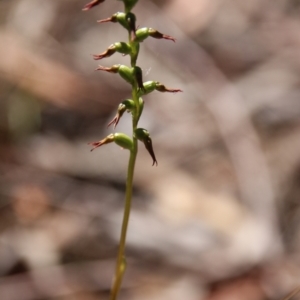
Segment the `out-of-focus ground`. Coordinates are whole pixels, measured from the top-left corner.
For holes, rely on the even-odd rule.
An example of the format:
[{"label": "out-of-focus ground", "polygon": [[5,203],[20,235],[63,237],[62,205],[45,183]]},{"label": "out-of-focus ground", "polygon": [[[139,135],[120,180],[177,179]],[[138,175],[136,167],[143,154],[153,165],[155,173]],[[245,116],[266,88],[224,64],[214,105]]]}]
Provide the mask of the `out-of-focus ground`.
[{"label": "out-of-focus ground", "polygon": [[[150,38],[143,42],[138,62],[143,70],[145,80],[157,80],[172,88],[180,88],[185,92],[178,94],[153,93],[144,97],[146,106],[139,125],[150,130],[159,166],[153,168],[151,159],[141,143],[136,169],[134,196],[127,243],[127,270],[119,299],[144,300],[248,300],[281,299],[300,286],[300,0],[167,0],[140,0],[134,9],[138,25],[151,27],[177,38],[176,43]],[[1,0],[0,5],[0,282],[0,300],[84,300],[107,299],[113,274],[121,223],[128,153],[112,143],[91,153],[87,142],[99,140],[114,130],[106,126],[115,114],[119,102],[130,96],[130,87],[116,75],[93,71],[99,65],[90,55],[103,52],[113,42],[126,41],[128,35],[117,23],[97,24],[96,20],[106,18],[123,9],[121,2],[108,0],[85,14],[81,10],[87,0]],[[99,64],[110,66],[117,63],[128,64],[128,58],[116,54]],[[130,115],[125,113],[116,130],[130,134]]]}]

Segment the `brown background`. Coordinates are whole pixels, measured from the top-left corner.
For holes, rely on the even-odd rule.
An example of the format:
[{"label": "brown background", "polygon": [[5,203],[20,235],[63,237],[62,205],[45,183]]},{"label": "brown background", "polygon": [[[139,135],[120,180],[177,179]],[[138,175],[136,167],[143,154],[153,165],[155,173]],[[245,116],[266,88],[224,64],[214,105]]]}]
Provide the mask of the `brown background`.
[{"label": "brown background", "polygon": [[[148,26],[175,37],[177,43],[149,38],[143,42],[138,62],[144,73],[144,80],[156,80],[172,88],[180,88],[185,92],[178,94],[153,93],[144,97],[146,106],[139,125],[150,130],[159,166],[151,168],[152,160],[141,143],[135,174],[134,198],[127,242],[127,270],[120,299],[167,300],[245,300],[281,299],[300,285],[300,209],[300,0],[174,0],[158,1],[140,0],[134,9],[139,27]],[[130,96],[130,86],[116,75],[92,71],[98,66],[91,54],[101,53],[113,42],[126,41],[127,33],[117,24],[97,24],[96,20],[106,18],[123,9],[121,1],[108,0],[87,13],[80,10],[87,3],[83,0],[1,0],[0,8],[0,300],[84,300],[107,299],[113,274],[122,214],[128,153],[112,143],[91,153],[87,143],[101,139],[114,129],[105,127],[114,115],[119,102]],[[128,64],[128,58],[117,54],[100,62],[104,67],[118,63]],[[130,133],[130,115],[125,113],[116,131]]]}]

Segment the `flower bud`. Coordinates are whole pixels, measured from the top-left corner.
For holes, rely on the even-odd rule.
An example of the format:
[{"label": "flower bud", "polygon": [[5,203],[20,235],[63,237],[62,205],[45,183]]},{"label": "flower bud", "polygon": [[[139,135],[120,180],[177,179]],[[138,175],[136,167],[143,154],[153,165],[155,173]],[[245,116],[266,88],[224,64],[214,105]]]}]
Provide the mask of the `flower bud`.
[{"label": "flower bud", "polygon": [[152,141],[150,137],[150,133],[145,129],[141,128],[137,128],[135,131],[135,135],[137,139],[143,142],[151,157],[153,161],[153,162],[152,166],[156,164],[156,165],[158,164],[155,156],[152,144]]},{"label": "flower bud", "polygon": [[135,110],[135,105],[134,101],[130,99],[127,99],[125,100],[119,104],[116,116],[109,122],[108,126],[114,124],[114,128],[116,127],[120,119],[126,110],[129,111],[133,111],[134,108]]},{"label": "flower bud", "polygon": [[146,38],[150,36],[157,39],[163,39],[172,40],[174,43],[176,39],[168,35],[163,34],[152,28],[143,27],[145,28],[141,28],[136,31],[136,36],[135,41],[138,42],[143,42]]},{"label": "flower bud", "polygon": [[111,134],[106,137],[103,139],[97,142],[92,142],[88,144],[93,146],[94,147],[90,150],[92,151],[97,148],[105,144],[107,144],[113,142],[114,142],[121,147],[125,149],[132,150],[133,146],[133,143],[131,138],[125,134],[121,133],[114,133],[116,134]]},{"label": "flower bud", "polygon": [[131,84],[133,84],[133,68],[130,68],[124,65],[117,64],[119,65],[114,65],[111,67],[106,67],[99,65],[97,69],[95,70],[107,71],[105,72],[115,73],[119,73],[120,76],[126,81]]},{"label": "flower bud", "polygon": [[122,53],[124,55],[130,54],[131,50],[131,46],[124,42],[119,42],[114,44],[113,44],[109,46],[109,47],[106,51],[102,53],[97,55],[93,55],[94,59],[97,60],[107,57],[111,56],[112,55],[116,52]]},{"label": "flower bud", "polygon": [[85,11],[90,9],[97,5],[98,5],[106,0],[94,0],[85,5],[83,9],[81,10]]}]

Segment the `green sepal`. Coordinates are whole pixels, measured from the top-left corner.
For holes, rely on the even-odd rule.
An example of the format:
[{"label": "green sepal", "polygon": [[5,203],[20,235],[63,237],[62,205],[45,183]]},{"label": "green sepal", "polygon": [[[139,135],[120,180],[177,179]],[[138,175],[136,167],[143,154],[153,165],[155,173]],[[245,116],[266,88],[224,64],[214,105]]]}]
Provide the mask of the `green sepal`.
[{"label": "green sepal", "polygon": [[131,151],[133,148],[133,142],[131,138],[127,135],[123,133],[115,133],[114,136],[114,142],[119,146],[123,148]]},{"label": "green sepal", "polygon": [[119,104],[125,106],[126,109],[125,110],[132,112],[135,108],[135,104],[133,100],[131,99],[126,99]]},{"label": "green sepal", "polygon": [[130,54],[131,52],[131,47],[128,43],[122,42],[118,42],[114,44],[113,43],[114,48],[116,51],[125,55]]},{"label": "green sepal", "polygon": [[117,13],[113,15],[114,19],[115,20],[126,29],[129,30],[129,25],[127,20],[126,17],[127,14],[123,12],[117,12]]},{"label": "green sepal", "polygon": [[119,65],[118,72],[121,77],[126,81],[131,84],[133,84],[134,80],[134,76],[133,73],[134,69],[124,65]]},{"label": "green sepal", "polygon": [[149,38],[149,30],[150,28],[145,27],[143,28],[139,28],[136,32],[136,37],[135,41],[138,42],[143,42],[148,36]]},{"label": "green sepal", "polygon": [[143,89],[141,89],[139,90],[139,94],[142,95],[148,94],[152,92],[156,89],[157,82],[155,81],[148,81],[143,83]]},{"label": "green sepal", "polygon": [[135,131],[135,135],[137,139],[143,142],[145,139],[149,138],[150,134],[146,129],[142,128],[137,128]]}]

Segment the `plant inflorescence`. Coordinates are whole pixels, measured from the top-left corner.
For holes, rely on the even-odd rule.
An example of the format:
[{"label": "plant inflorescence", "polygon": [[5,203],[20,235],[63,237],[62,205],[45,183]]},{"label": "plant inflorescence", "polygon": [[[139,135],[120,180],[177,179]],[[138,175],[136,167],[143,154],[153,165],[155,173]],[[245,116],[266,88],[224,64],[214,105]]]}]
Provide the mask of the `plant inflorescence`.
[{"label": "plant inflorescence", "polygon": [[[138,123],[143,111],[144,103],[142,97],[154,91],[175,93],[182,91],[179,89],[171,89],[157,81],[151,81],[143,82],[142,70],[137,65],[137,61],[141,42],[150,37],[175,41],[173,37],[161,33],[155,29],[146,27],[137,29],[136,24],[136,17],[131,11],[139,0],[118,0],[124,3],[124,12],[117,12],[108,18],[97,21],[100,23],[112,22],[117,23],[126,29],[128,33],[128,42],[117,42],[111,45],[103,52],[93,56],[96,61],[110,56],[117,52],[130,57],[130,66],[116,64],[110,67],[98,66],[97,70],[118,74],[127,82],[131,85],[131,99],[126,99],[119,104],[115,117],[109,122],[108,126],[113,125],[115,128],[125,111],[130,112],[132,117],[132,138],[122,133],[113,133],[99,141],[90,143],[93,147],[92,150],[106,144],[113,142],[125,149],[129,150],[130,155],[129,159],[126,185],[124,213],[120,239],[114,279],[111,291],[111,300],[115,300],[119,292],[124,272],[126,267],[125,250],[126,235],[130,213],[132,194],[133,178],[136,158],[138,150],[138,141],[143,142],[152,159],[152,165],[157,165],[157,160],[153,149],[152,140],[148,131],[143,128],[138,128]],[[106,0],[93,0],[84,6],[83,10],[88,10],[104,2]]]}]

